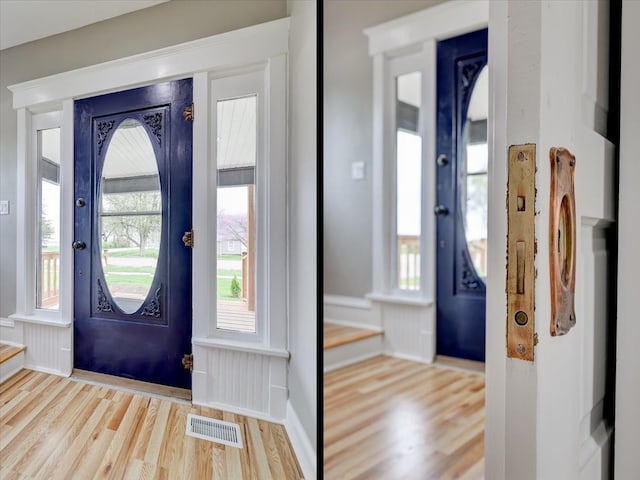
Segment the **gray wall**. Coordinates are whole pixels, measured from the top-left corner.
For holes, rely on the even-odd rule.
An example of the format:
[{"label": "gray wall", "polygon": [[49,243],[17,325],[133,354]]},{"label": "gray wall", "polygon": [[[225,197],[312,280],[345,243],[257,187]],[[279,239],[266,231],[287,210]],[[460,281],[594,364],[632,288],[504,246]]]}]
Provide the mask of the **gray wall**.
[{"label": "gray wall", "polygon": [[[324,293],[360,297],[372,290],[372,239],[372,197],[371,174],[372,148],[372,60],[368,53],[368,43],[363,29],[427,8],[443,0],[326,0],[324,4],[323,123],[323,231]],[[364,180],[351,180],[351,165],[353,161],[365,161],[366,175]]]},{"label": "gray wall", "polygon": [[0,200],[10,200],[10,216],[0,216],[0,318],[13,313],[15,308],[16,194],[16,112],[11,108],[12,100],[8,85],[172,45],[281,18],[286,16],[286,0],[213,0],[207,1],[173,0],[166,3],[111,19],[79,29],[0,51]]},{"label": "gray wall", "polygon": [[290,402],[304,428],[313,448],[317,453],[317,354],[317,300],[318,296],[317,273],[317,116],[317,80],[316,66],[317,62],[316,1],[288,0],[291,19],[290,44],[290,86],[289,111],[290,127],[288,195],[289,243],[289,343],[291,354],[289,373]]}]

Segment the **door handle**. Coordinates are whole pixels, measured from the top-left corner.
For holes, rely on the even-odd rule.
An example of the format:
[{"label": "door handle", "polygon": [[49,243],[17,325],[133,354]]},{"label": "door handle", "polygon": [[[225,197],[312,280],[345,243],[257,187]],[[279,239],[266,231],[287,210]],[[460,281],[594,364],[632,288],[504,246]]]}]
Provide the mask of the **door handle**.
[{"label": "door handle", "polygon": [[76,250],[82,250],[86,248],[86,246],[85,242],[81,241],[75,241],[72,243],[72,247]]},{"label": "door handle", "polygon": [[442,205],[438,205],[434,207],[434,213],[439,216],[444,216],[448,215],[449,211],[449,210],[446,206]]}]

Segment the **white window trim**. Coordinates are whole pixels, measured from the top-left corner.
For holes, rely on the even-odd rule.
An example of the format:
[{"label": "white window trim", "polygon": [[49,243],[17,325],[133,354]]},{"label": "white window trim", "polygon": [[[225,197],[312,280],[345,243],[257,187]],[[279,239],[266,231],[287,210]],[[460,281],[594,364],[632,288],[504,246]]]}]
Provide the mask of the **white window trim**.
[{"label": "white window trim", "polygon": [[[64,159],[69,157],[62,153],[68,149],[68,138],[63,138],[63,110],[34,114],[25,108],[18,111],[19,132],[19,156],[24,159],[18,173],[18,198],[22,199],[17,208],[17,293],[16,312],[8,317],[12,320],[54,326],[69,327],[71,323],[70,316],[66,315],[69,305],[68,301],[64,302],[61,296],[58,310],[51,310],[36,308],[36,275],[39,244],[38,233],[38,150],[38,131],[60,127],[61,132],[60,145],[60,199],[61,205],[70,187],[73,192],[73,163]],[[71,244],[70,235],[63,227],[74,220],[69,216],[74,214],[61,208],[60,233],[59,290],[63,290],[63,281],[72,276],[72,259],[71,250],[64,247]]]},{"label": "white window trim", "polygon": [[[385,131],[386,160],[382,168],[387,170],[386,174],[387,184],[383,186],[389,189],[388,197],[390,204],[388,222],[389,244],[383,246],[385,252],[390,252],[389,270],[387,277],[389,285],[384,291],[390,291],[392,297],[403,297],[414,300],[424,300],[427,296],[432,298],[430,281],[425,273],[435,269],[432,240],[427,234],[434,228],[433,216],[427,214],[433,210],[434,196],[428,180],[434,176],[436,170],[432,168],[435,137],[435,115],[430,115],[435,109],[435,85],[426,67],[431,63],[435,50],[435,42],[426,42],[421,52],[389,58],[385,82],[387,83],[385,105],[389,123]],[[416,290],[401,289],[398,285],[397,218],[397,150],[396,99],[397,95],[396,80],[399,76],[418,71],[421,75],[421,105],[419,109],[419,134],[422,140],[421,157],[421,183],[420,288]]]},{"label": "white window trim", "polygon": [[[271,223],[265,248],[269,248],[265,305],[270,323],[265,329],[265,344],[277,350],[286,348],[286,299],[285,212],[286,118],[286,60],[289,36],[289,18],[273,21],[153,51],[9,86],[13,96],[13,106],[17,111],[17,159],[18,163],[16,309],[10,320],[69,327],[73,320],[73,252],[70,247],[73,237],[73,162],[64,159],[73,159],[73,101],[77,99],[180,78],[194,77],[194,101],[202,113],[206,113],[209,93],[206,78],[212,72],[219,74],[252,65],[264,65],[265,82],[268,92],[267,146],[268,156],[275,164],[272,178],[268,178],[273,191],[269,198],[269,216],[264,219]],[[34,188],[37,174],[33,162],[32,126],[34,114],[47,113],[52,117],[61,116],[61,213],[60,310],[56,312],[35,309],[35,245],[34,222],[36,217]],[[203,209],[206,205],[199,205],[207,187],[198,176],[209,157],[207,114],[199,115],[195,108],[193,153],[194,165],[194,216],[195,243],[193,259],[194,265],[210,264],[208,257],[216,254],[216,241],[208,242],[209,237],[202,227],[206,222]],[[211,297],[197,282],[194,272],[193,305],[193,337],[208,336],[210,314],[203,312],[202,299]],[[68,352],[73,359],[72,346]]]},{"label": "white window trim", "polygon": [[[462,0],[448,2],[363,30],[369,41],[369,53],[373,58],[373,128],[372,209],[373,213],[372,234],[372,292],[366,297],[381,302],[412,305],[430,305],[434,303],[436,279],[435,261],[436,255],[435,219],[433,213],[436,195],[436,118],[437,112],[436,85],[437,41],[486,27],[489,19],[489,0]],[[393,289],[394,260],[392,250],[395,220],[395,168],[390,159],[395,159],[394,79],[398,72],[403,72],[404,66],[400,67],[405,59],[415,65],[410,71],[421,71],[423,100],[420,114],[424,120],[422,127],[423,148],[421,254],[421,291]]]},{"label": "white window trim", "polygon": [[[210,173],[207,177],[209,197],[207,219],[217,218],[216,198],[217,194],[217,101],[255,94],[257,98],[257,127],[255,193],[256,225],[256,276],[255,280],[256,296],[255,323],[256,329],[255,334],[217,328],[216,309],[217,299],[215,294],[209,294],[210,310],[207,337],[211,338],[258,343],[269,346],[274,343],[283,348],[285,338],[268,338],[269,326],[278,323],[278,318],[271,318],[269,307],[270,302],[285,301],[284,285],[270,285],[269,276],[278,264],[284,265],[285,256],[278,257],[279,252],[269,248],[269,235],[276,237],[276,245],[285,245],[285,230],[277,231],[278,226],[270,221],[284,215],[285,205],[274,198],[278,187],[284,188],[284,182],[279,183],[286,175],[284,162],[279,159],[272,158],[268,149],[270,142],[278,142],[278,138],[269,137],[269,126],[270,108],[284,101],[268,88],[268,65],[264,65],[255,71],[238,73],[225,76],[211,76],[207,84],[210,89],[210,120],[211,124],[207,138],[210,154]],[[194,263],[194,278],[203,280],[208,277],[209,292],[217,292],[216,259],[214,256],[210,265]],[[209,234],[216,239],[216,222],[209,222]],[[194,176],[206,175],[205,170],[194,164]]]}]

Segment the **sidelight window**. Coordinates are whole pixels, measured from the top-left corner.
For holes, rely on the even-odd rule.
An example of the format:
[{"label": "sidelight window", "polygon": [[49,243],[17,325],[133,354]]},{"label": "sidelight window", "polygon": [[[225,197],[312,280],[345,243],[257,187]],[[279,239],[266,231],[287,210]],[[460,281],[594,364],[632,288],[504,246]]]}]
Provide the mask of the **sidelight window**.
[{"label": "sidelight window", "polygon": [[433,218],[435,177],[435,77],[428,67],[434,59],[435,43],[430,42],[413,52],[396,52],[392,55],[377,55],[374,64],[374,150],[372,183],[373,187],[373,266],[373,288],[369,298],[386,302],[398,302],[402,304],[425,305],[431,301],[434,288],[433,276],[435,261],[435,227]]},{"label": "sidelight window", "polygon": [[401,290],[420,290],[420,257],[422,166],[422,139],[419,126],[421,101],[421,72],[411,72],[396,77],[395,115],[396,121],[395,167],[396,179],[396,209],[395,214],[396,234],[394,239],[395,257],[395,287]]},{"label": "sidelight window", "polygon": [[[386,89],[383,103],[387,120],[384,125],[385,153],[383,158],[385,175],[392,180],[388,185],[388,191],[385,222],[389,230],[385,252],[388,257],[388,266],[385,293],[400,297],[423,298],[426,292],[425,273],[430,262],[428,251],[428,233],[432,230],[425,220],[428,197],[427,180],[432,178],[425,166],[430,154],[429,148],[431,136],[430,117],[426,114],[429,110],[429,76],[424,67],[423,54],[410,54],[390,58],[385,76]],[[385,184],[384,176],[381,180]]]},{"label": "sidelight window", "polygon": [[38,240],[36,272],[36,309],[59,310],[60,268],[60,201],[61,197],[60,182],[60,128],[37,130],[36,134],[38,179],[37,184],[37,236]]},{"label": "sidelight window", "polygon": [[219,99],[216,103],[216,147],[217,209],[216,230],[217,234],[216,287],[217,307],[216,328],[223,331],[256,334],[256,221],[255,190],[257,147],[257,124],[258,98],[256,94],[235,97]]}]

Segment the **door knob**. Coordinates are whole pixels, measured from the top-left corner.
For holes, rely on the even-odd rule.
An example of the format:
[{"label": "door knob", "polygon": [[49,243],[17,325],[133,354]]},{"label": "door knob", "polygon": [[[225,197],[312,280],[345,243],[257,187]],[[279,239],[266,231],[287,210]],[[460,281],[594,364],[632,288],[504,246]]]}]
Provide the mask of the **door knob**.
[{"label": "door knob", "polygon": [[85,242],[81,241],[75,241],[72,243],[72,247],[77,250],[82,250],[86,248],[86,246]]},{"label": "door knob", "polygon": [[434,207],[434,213],[439,216],[444,216],[448,215],[449,211],[449,210],[446,206],[442,205],[438,205]]}]

